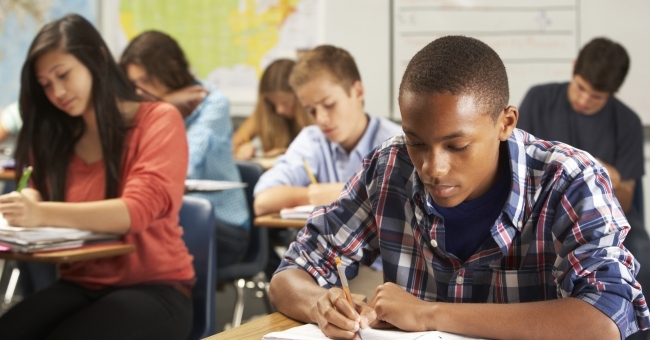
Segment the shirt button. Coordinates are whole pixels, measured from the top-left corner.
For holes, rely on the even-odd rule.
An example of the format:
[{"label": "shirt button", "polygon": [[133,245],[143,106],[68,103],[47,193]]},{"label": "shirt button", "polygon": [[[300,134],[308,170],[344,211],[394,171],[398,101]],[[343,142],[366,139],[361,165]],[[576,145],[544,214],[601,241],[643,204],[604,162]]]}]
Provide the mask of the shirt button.
[{"label": "shirt button", "polygon": [[521,228],[522,228],[523,224],[520,220],[518,223],[518,227]]},{"label": "shirt button", "polygon": [[460,285],[461,284],[463,284],[464,280],[465,279],[461,276],[458,276],[456,279],[456,283]]},{"label": "shirt button", "polygon": [[434,246],[434,248],[438,246],[438,244],[436,240],[432,239],[430,243],[433,248]]}]

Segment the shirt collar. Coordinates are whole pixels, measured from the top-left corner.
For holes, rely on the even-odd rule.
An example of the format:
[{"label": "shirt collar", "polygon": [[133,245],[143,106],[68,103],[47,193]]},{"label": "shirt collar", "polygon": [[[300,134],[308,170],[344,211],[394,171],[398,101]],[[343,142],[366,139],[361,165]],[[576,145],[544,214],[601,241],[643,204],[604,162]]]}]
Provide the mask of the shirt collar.
[{"label": "shirt collar", "polygon": [[[356,152],[362,160],[369,152],[373,150],[376,146],[374,142],[375,136],[379,127],[379,118],[366,114],[366,117],[368,117],[368,124],[364,133],[359,141],[353,150],[351,150],[350,155]],[[335,143],[330,141],[329,144],[332,155],[336,155],[339,153],[347,154],[345,150],[339,143]]]},{"label": "shirt collar", "polygon": [[[515,129],[507,141],[507,147],[509,154],[509,160],[511,176],[511,190],[501,216],[508,218],[511,225],[517,229],[517,231],[521,231],[524,211],[524,205],[527,170],[525,143],[529,141],[530,135],[520,129]],[[428,214],[437,214],[434,207],[427,203],[428,194],[415,169],[413,167],[412,184],[412,199],[415,201],[420,200],[425,210]]]}]

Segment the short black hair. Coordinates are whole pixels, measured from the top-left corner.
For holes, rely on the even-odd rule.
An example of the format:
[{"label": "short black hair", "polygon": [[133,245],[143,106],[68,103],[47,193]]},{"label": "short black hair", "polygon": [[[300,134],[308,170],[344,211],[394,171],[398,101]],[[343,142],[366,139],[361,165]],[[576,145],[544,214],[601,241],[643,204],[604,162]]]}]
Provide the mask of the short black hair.
[{"label": "short black hair", "polygon": [[484,43],[476,39],[463,36],[446,36],[435,40],[419,51],[410,61],[403,76],[399,91],[399,97],[406,91],[421,94],[448,93],[453,95],[470,94],[475,95],[480,104],[486,108],[486,114],[490,114],[495,121],[501,112],[507,107],[509,99],[509,86],[505,67],[502,61],[494,50]]},{"label": "short black hair", "polygon": [[626,76],[629,68],[630,60],[625,48],[621,45],[606,38],[600,37],[592,40],[582,48],[578,56],[574,70],[574,75],[579,75],[587,81],[596,90],[604,92],[614,93],[618,91]]}]

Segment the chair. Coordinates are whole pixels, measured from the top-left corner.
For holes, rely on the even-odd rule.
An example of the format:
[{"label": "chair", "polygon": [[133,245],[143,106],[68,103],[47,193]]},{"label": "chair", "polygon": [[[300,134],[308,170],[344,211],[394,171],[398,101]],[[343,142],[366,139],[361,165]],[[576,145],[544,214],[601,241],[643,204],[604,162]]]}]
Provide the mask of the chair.
[{"label": "chair", "polygon": [[[250,240],[247,252],[242,261],[219,269],[217,274],[219,280],[232,281],[237,291],[237,297],[233,314],[232,327],[240,326],[244,308],[244,288],[247,282],[264,270],[267,264],[269,247],[268,232],[266,228],[258,228],[251,225],[250,236]],[[259,178],[264,171],[261,165],[252,162],[248,162],[236,161],[243,182],[248,183],[245,190],[251,222],[255,216],[253,208],[253,194],[254,188]],[[269,312],[272,309],[266,288],[262,289]]]},{"label": "chair", "polygon": [[183,196],[183,204],[179,216],[181,225],[183,229],[183,239],[190,253],[194,257],[193,264],[197,280],[192,290],[193,312],[193,324],[189,340],[202,339],[216,333],[216,318],[215,297],[216,275],[216,255],[215,217],[211,203],[206,199],[188,196]]}]

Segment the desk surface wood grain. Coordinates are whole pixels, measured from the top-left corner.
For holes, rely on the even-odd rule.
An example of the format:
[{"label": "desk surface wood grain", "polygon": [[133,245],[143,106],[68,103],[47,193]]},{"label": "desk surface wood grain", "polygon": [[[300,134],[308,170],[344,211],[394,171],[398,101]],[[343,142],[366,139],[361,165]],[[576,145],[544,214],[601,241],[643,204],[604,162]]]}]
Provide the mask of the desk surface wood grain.
[{"label": "desk surface wood grain", "polygon": [[207,338],[204,340],[260,340],[265,335],[272,332],[276,332],[286,330],[298,326],[303,325],[303,323],[289,318],[278,312],[265,316],[247,323],[243,325],[217,334]]},{"label": "desk surface wood grain", "polygon": [[272,213],[274,214],[265,215],[254,218],[254,226],[258,227],[277,228],[303,228],[306,224],[306,220],[302,219],[282,219],[278,213]]},{"label": "desk surface wood grain", "polygon": [[[282,331],[305,324],[301,322],[291,319],[284,315],[278,312],[276,312],[269,315],[265,316],[231,329],[206,338],[203,340],[259,340],[269,333]],[[365,302],[367,301],[367,297],[362,294],[352,294],[355,299],[359,299]]]}]

